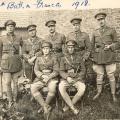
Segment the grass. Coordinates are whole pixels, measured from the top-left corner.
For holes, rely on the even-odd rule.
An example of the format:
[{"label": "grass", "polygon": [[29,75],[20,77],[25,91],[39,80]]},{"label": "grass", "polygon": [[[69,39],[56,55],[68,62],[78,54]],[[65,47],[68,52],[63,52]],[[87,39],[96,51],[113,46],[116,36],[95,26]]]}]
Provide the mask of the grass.
[{"label": "grass", "polygon": [[[86,90],[85,95],[84,95],[82,100],[77,103],[79,104],[75,105],[80,109],[80,113],[76,116],[74,116],[72,112],[68,111],[69,112],[63,113],[62,111],[61,99],[59,99],[59,104],[56,108],[54,104],[54,108],[52,111],[50,120],[104,120],[110,119],[111,120],[115,119],[120,120],[120,99],[119,95],[117,96],[118,100],[118,102],[113,104],[110,91],[110,87],[108,84],[108,86],[103,88],[103,91],[99,99],[98,99],[94,101],[92,99],[95,94],[96,94],[96,90],[95,86],[90,85]],[[20,97],[19,96],[19,100],[16,106],[16,110],[24,114],[24,119],[22,120],[44,120],[44,118],[43,113],[39,114],[37,112],[40,106],[39,105],[34,99],[32,101],[30,95],[25,94],[24,96]]]}]

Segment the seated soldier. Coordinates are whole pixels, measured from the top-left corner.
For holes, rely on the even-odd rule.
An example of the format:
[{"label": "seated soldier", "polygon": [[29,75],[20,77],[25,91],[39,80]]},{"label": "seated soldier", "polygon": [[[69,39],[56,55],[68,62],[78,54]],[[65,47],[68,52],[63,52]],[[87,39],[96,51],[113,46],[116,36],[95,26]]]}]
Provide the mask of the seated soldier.
[{"label": "seated soldier", "polygon": [[[37,58],[35,64],[34,71],[37,77],[31,86],[31,92],[33,96],[38,102],[42,107],[44,111],[44,113],[49,113],[51,109],[50,103],[54,96],[55,96],[56,90],[56,86],[58,82],[58,78],[57,80],[59,66],[56,58],[52,55],[51,54],[52,44],[49,42],[43,42],[42,45],[42,50],[43,54],[42,56]],[[40,89],[41,89],[46,86],[48,87],[48,92],[46,100],[44,100],[41,93],[40,94]]]},{"label": "seated soldier", "polygon": [[[80,56],[79,57],[75,51],[75,46],[77,43],[73,40],[71,40],[66,42],[67,48],[67,52],[64,56],[64,57],[61,58],[60,67],[60,74],[62,78],[60,83],[59,86],[59,90],[61,94],[61,95],[66,103],[68,105],[63,108],[63,111],[67,111],[70,108],[76,116],[79,112],[79,110],[74,106],[77,102],[81,98],[85,91],[85,85],[83,80],[84,78],[85,71],[85,67],[83,62]],[[71,86],[74,86],[77,90],[77,92],[73,98],[71,101],[69,94],[68,96],[68,94],[66,90]]]}]

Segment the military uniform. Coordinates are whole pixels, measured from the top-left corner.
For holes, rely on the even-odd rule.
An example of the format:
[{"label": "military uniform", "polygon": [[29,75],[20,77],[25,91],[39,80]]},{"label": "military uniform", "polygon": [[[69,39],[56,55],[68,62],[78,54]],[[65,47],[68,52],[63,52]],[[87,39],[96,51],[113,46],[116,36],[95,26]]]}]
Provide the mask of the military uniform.
[{"label": "military uniform", "polygon": [[[76,51],[77,52],[80,54],[81,57],[82,55],[83,61],[85,61],[86,73],[87,75],[86,76],[90,75],[89,73],[93,72],[92,71],[92,62],[89,58],[91,51],[91,44],[89,36],[87,33],[80,31],[80,27],[79,29],[75,31],[75,29],[73,32],[69,33],[67,37],[67,41],[71,40],[75,40],[77,42]],[[80,26],[82,19],[80,18],[74,18],[70,21],[74,28],[77,24],[77,26]],[[89,82],[91,81],[87,81],[85,82]]]},{"label": "military uniform", "polygon": [[[76,51],[79,52],[80,52],[80,53],[85,60],[87,60],[90,54],[91,50],[91,45],[90,41],[89,36],[87,33],[83,32],[82,33],[79,29],[78,31],[75,32],[75,31],[68,34],[67,39],[67,41],[71,40],[75,40],[77,43]],[[79,18],[75,18],[71,20],[71,22],[73,25],[74,26],[76,24],[81,24],[79,23],[83,20]]]},{"label": "military uniform", "polygon": [[21,37],[17,36],[14,34],[12,35],[8,34],[3,36],[0,38],[0,44],[1,52],[0,50],[1,56],[1,66],[2,72],[10,73],[14,73],[20,71],[22,69],[22,65],[20,57],[19,52],[20,49],[19,49],[22,44],[22,40]]},{"label": "military uniform", "polygon": [[[55,56],[49,53],[49,54],[46,59],[43,54],[41,57],[38,57],[35,63],[34,71],[36,75],[37,76],[35,80],[31,86],[31,90],[32,94],[39,103],[42,107],[43,106],[44,109],[45,105],[45,104],[49,105],[53,97],[55,96],[57,83],[58,83],[58,79],[57,79],[59,67],[58,62]],[[44,101],[41,94],[39,90],[43,88],[43,87],[47,86],[48,88],[48,94],[46,100],[47,101]],[[42,48],[46,47],[50,47],[51,45],[51,43],[49,42],[43,42],[42,44]],[[47,75],[49,79],[47,82],[45,82],[43,81],[47,79],[42,76]]]},{"label": "military uniform", "polygon": [[[60,76],[62,77],[59,85],[59,90],[63,98],[69,107],[72,109],[74,108],[74,104],[79,100],[84,93],[85,89],[84,78],[85,70],[85,66],[83,61],[81,57],[75,52],[74,52],[71,54],[69,54],[69,51],[68,53],[64,55],[65,56],[61,58],[60,67]],[[72,102],[71,100],[67,92],[66,93],[67,88],[71,87],[69,86],[75,86],[73,87],[77,88],[77,92],[73,99],[72,98]],[[66,43],[68,48],[68,46],[74,46],[75,48],[74,44],[75,46],[74,42],[70,41],[69,41]],[[72,80],[71,84],[68,79],[70,77]]]},{"label": "military uniform", "polygon": [[[63,54],[62,52],[64,51],[65,40],[66,41],[65,35],[62,34],[57,32],[52,33],[54,34],[50,34],[45,36],[45,40],[52,43],[53,47],[52,51],[53,53],[54,54],[59,58],[64,55]],[[57,21],[51,20],[49,21],[47,21],[45,25],[48,27],[53,26],[55,26],[56,22]]]},{"label": "military uniform", "polygon": [[[36,56],[40,56],[42,54],[41,51],[41,44],[43,40],[41,40],[43,39],[36,36],[33,38],[29,37],[28,39],[23,41],[23,48],[22,46],[23,55],[25,62],[25,67],[24,65],[25,69],[25,73],[26,77],[33,80],[34,79],[35,79],[34,69],[33,71],[34,64],[36,57]],[[27,27],[28,32],[29,31],[36,30],[36,25],[32,25],[34,24],[30,25]],[[29,64],[29,59],[33,59],[34,60],[30,63]]]},{"label": "military uniform", "polygon": [[[14,32],[10,33],[8,33],[0,38],[0,56],[1,66],[1,70],[3,73],[3,78],[5,79],[7,88],[7,95],[9,102],[12,102],[14,98],[14,101],[16,101],[17,95],[17,80],[18,78],[21,74],[22,67],[22,63],[20,53],[21,55],[20,46],[22,46],[23,42],[22,43],[22,38],[14,34]],[[9,27],[10,26],[15,27],[16,25],[15,21],[9,20],[5,22],[5,27]],[[13,88],[14,88],[13,90],[13,94],[12,96],[11,80],[12,78],[13,80],[14,85]]]},{"label": "military uniform", "polygon": [[[111,28],[107,26],[103,26],[105,27],[99,27],[101,28],[97,29],[93,32],[92,39],[92,55],[94,64],[93,65],[93,69],[97,74],[97,84],[98,94],[100,94],[102,90],[102,83],[104,74],[104,70],[106,70],[106,72],[110,81],[111,88],[111,92],[114,97],[115,93],[115,83],[114,72],[116,71],[116,67],[115,58],[116,60],[115,52],[115,48],[116,50],[119,46],[117,36],[115,29]],[[106,15],[105,13],[100,13],[95,16],[95,17],[98,21],[102,19],[105,19]],[[109,45],[110,47],[106,49],[106,45],[107,46]],[[96,100],[96,95],[95,98]]]}]

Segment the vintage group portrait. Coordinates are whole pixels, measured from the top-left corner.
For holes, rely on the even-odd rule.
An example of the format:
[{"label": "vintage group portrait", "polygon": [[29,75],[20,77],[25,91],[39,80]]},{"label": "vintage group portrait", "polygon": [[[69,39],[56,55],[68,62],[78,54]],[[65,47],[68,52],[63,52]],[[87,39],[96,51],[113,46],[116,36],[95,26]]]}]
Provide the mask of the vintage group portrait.
[{"label": "vintage group portrait", "polygon": [[29,10],[19,11],[0,11],[0,120],[120,120],[120,8],[98,8],[100,9],[66,10],[39,10],[35,11]]}]

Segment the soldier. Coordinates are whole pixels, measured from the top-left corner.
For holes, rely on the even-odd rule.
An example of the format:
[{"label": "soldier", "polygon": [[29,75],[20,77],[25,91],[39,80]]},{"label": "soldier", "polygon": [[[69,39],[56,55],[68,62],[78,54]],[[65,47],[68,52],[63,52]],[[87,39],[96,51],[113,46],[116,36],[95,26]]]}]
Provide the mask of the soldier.
[{"label": "soldier", "polygon": [[[55,96],[56,90],[56,86],[58,82],[57,75],[58,77],[58,71],[59,67],[58,62],[55,56],[54,56],[50,53],[52,49],[52,44],[49,42],[43,42],[42,45],[42,49],[43,55],[40,57],[38,57],[35,63],[34,71],[35,71],[36,76],[37,76],[35,80],[31,86],[31,91],[33,96],[38,102],[42,107],[44,111],[44,113],[49,113],[49,112],[51,109],[50,103],[54,96]],[[45,101],[44,100],[41,93],[40,94],[40,90],[44,87],[47,86],[48,88],[48,92],[47,97]]]},{"label": "soldier", "polygon": [[[70,108],[73,112],[73,113],[77,115],[79,112],[79,110],[75,108],[75,105],[80,99],[84,93],[86,87],[85,86],[84,81],[85,67],[82,59],[81,56],[80,56],[75,52],[75,48],[76,42],[73,40],[71,40],[66,42],[67,48],[67,52],[64,56],[64,57],[61,58],[60,67],[60,74],[62,78],[61,77],[61,81],[59,85],[59,90],[64,100],[68,106],[65,106],[63,109],[63,111],[67,111]],[[66,91],[70,86],[75,86],[73,87],[77,88],[77,92],[75,96],[74,96],[72,100],[71,101],[70,97]]]},{"label": "soldier", "polygon": [[118,41],[115,29],[111,28],[106,25],[105,19],[107,15],[105,14],[107,13],[99,13],[95,15],[95,19],[96,19],[100,27],[101,28],[96,29],[93,33],[92,38],[92,53],[94,65],[93,63],[93,69],[97,74],[97,93],[94,97],[93,100],[94,100],[99,97],[102,91],[102,86],[103,78],[106,70],[107,75],[109,79],[111,90],[113,101],[115,101],[117,100],[115,95],[116,87],[116,83],[115,79],[114,74],[116,70],[115,55],[115,49],[117,49],[119,44],[118,45]]},{"label": "soldier", "polygon": [[56,32],[56,21],[54,20],[50,20],[46,22],[45,27],[46,25],[49,29],[50,34],[45,37],[45,40],[51,42],[53,46],[53,50],[52,51],[59,59],[58,59],[60,62],[60,57],[64,54],[61,53],[64,51],[65,43],[66,40],[65,35],[64,35],[60,33]]},{"label": "soldier", "polygon": [[81,23],[82,19],[80,18],[74,18],[70,21],[73,26],[74,30],[73,32],[69,33],[67,37],[67,41],[70,40],[75,40],[77,43],[76,51],[80,53],[82,57],[83,61],[84,61],[88,60],[91,50],[91,45],[89,37],[90,36],[86,33],[81,31],[80,28]]},{"label": "soldier", "polygon": [[[0,40],[0,56],[1,66],[1,70],[3,73],[3,77],[6,82],[7,94],[7,96],[9,103],[8,107],[10,108],[13,103],[16,102],[17,98],[17,88],[18,78],[22,73],[22,64],[20,56],[20,46],[22,46],[22,38],[14,33],[16,25],[16,24],[13,20],[9,20],[5,22],[5,26],[7,33],[7,34],[1,37]],[[13,79],[13,93],[12,91],[11,82]]]},{"label": "soldier", "polygon": [[35,60],[37,56],[41,54],[40,52],[41,48],[41,43],[43,40],[36,35],[37,31],[36,28],[37,26],[33,24],[29,25],[28,25],[27,29],[29,38],[28,39],[23,41],[23,49],[22,47],[23,53],[23,57],[25,61],[25,67],[24,65],[25,71],[25,73],[26,77],[30,79],[30,80],[34,80],[35,78],[34,70],[33,69]]}]

